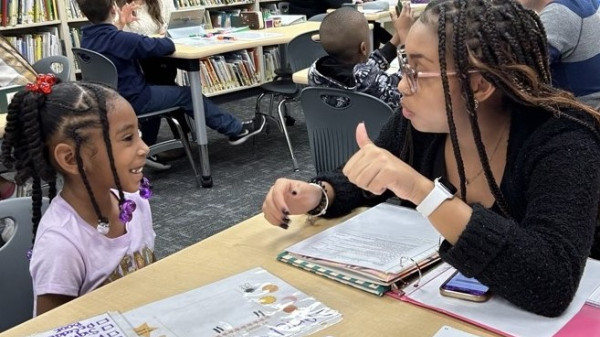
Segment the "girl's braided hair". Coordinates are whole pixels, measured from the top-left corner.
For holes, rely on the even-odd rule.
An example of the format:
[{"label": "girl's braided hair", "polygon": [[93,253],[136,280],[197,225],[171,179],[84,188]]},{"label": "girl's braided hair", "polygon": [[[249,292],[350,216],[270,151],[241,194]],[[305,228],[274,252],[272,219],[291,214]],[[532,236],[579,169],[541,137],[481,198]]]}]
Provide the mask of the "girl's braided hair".
[{"label": "girl's braided hair", "polygon": [[8,108],[7,121],[0,159],[6,167],[16,169],[15,182],[20,185],[26,183],[30,178],[33,182],[32,199],[33,208],[32,217],[34,239],[41,218],[42,194],[42,181],[49,183],[49,198],[51,199],[56,195],[57,167],[51,153],[50,140],[71,140],[75,145],[75,157],[80,175],[86,188],[92,205],[99,219],[106,221],[106,217],[102,215],[84,169],[81,154],[81,147],[91,140],[89,134],[83,131],[95,128],[101,128],[108,155],[110,165],[118,192],[120,200],[124,200],[124,196],[114,163],[114,159],[110,137],[107,114],[108,106],[118,95],[112,88],[99,84],[80,82],[67,82],[54,85],[50,94],[22,90],[14,96]]}]

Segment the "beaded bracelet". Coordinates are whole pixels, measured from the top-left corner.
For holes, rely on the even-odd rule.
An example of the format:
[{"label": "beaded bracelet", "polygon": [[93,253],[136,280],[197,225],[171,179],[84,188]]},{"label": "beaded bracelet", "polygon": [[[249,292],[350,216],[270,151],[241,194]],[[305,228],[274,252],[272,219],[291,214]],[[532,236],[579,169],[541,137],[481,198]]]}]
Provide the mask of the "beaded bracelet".
[{"label": "beaded bracelet", "polygon": [[321,189],[322,195],[321,199],[318,205],[313,209],[307,212],[307,214],[314,217],[319,216],[321,216],[325,214],[329,205],[329,201],[326,189],[324,183],[321,181],[315,180],[308,183]]}]

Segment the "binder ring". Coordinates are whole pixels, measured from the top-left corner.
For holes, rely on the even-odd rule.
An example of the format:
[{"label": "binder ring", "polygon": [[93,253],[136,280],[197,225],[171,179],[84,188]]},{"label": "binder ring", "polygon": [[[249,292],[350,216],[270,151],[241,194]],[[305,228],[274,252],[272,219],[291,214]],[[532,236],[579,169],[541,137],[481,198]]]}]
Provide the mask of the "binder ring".
[{"label": "binder ring", "polygon": [[404,259],[412,261],[412,262],[417,270],[418,274],[418,278],[416,282],[415,282],[413,286],[416,287],[418,287],[422,279],[422,273],[421,269],[419,265],[412,257],[408,257],[402,256],[401,259],[401,263],[400,261],[401,266],[403,265],[403,261]]}]

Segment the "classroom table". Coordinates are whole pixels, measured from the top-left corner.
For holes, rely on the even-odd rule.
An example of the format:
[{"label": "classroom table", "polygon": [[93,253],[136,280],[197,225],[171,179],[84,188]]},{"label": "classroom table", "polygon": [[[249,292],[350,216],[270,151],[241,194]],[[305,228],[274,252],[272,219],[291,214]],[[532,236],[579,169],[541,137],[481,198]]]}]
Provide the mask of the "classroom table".
[{"label": "classroom table", "polygon": [[289,246],[336,224],[348,217],[329,220],[320,219],[313,225],[307,223],[305,216],[292,216],[288,231],[272,226],[260,214],[228,229],[72,301],[0,334],[0,337],[22,337],[110,311],[124,312],[148,303],[199,287],[259,266],[341,313],[344,317],[340,322],[312,335],[341,337],[390,336],[433,336],[442,326],[446,325],[481,336],[497,336],[490,332],[448,316],[385,296],[381,298],[371,294],[277,261],[276,255]]},{"label": "classroom table", "polygon": [[188,76],[192,93],[192,99],[194,110],[194,128],[196,135],[196,141],[199,147],[201,183],[203,187],[211,187],[213,182],[210,170],[208,147],[204,109],[202,98],[202,89],[200,75],[200,60],[207,57],[237,50],[248,49],[264,46],[285,44],[298,35],[313,30],[319,30],[320,22],[305,22],[288,26],[252,31],[258,33],[278,33],[278,36],[267,37],[250,40],[237,40],[211,45],[200,45],[196,46],[179,44],[176,43],[176,52],[169,57],[177,67],[188,71]]}]

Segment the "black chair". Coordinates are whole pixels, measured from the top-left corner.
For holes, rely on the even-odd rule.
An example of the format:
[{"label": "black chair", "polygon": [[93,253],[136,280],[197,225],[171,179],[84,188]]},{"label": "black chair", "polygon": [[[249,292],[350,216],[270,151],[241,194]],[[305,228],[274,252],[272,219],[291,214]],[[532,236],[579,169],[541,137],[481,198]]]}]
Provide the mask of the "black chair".
[{"label": "black chair", "polygon": [[[266,95],[271,94],[268,113],[265,116],[276,123],[285,136],[291,156],[294,171],[298,171],[298,164],[294,154],[293,149],[286,125],[293,125],[293,119],[289,118],[286,104],[291,101],[297,98],[300,92],[300,87],[292,81],[291,76],[281,77],[277,76],[274,80],[261,86],[264,91],[257,98],[255,113],[260,114],[260,107],[262,98]],[[286,48],[291,72],[292,73],[308,67],[319,58],[326,55],[325,51],[319,43],[313,40],[313,36],[319,33],[317,29],[297,36],[289,42]],[[280,98],[278,105],[278,119],[272,115],[273,103],[276,96]]]},{"label": "black chair", "polygon": [[63,82],[69,81],[71,72],[71,65],[68,58],[62,55],[56,55],[43,58],[39,60],[32,65],[33,69],[39,74],[53,74]]},{"label": "black chair", "polygon": [[314,22],[322,22],[325,16],[327,16],[328,13],[320,13],[322,14],[317,14],[310,17],[307,21]]},{"label": "black chair", "polygon": [[[15,224],[15,231],[12,236],[0,250],[0,266],[2,266],[2,277],[0,277],[0,296],[3,308],[0,318],[0,331],[4,331],[33,317],[33,286],[29,268],[29,261],[27,257],[27,252],[31,248],[33,235],[31,218],[32,206],[31,198],[13,198],[0,201],[0,219],[10,218]],[[42,213],[46,210],[49,203],[48,199],[44,198],[42,204]]]},{"label": "black chair", "polygon": [[[392,115],[393,111],[387,104],[375,97],[365,94],[341,89],[310,87],[301,91],[300,99],[307,126],[311,154],[317,174],[333,170],[346,162],[358,149],[355,135],[356,127],[360,122],[364,122],[371,140],[377,138],[382,127]],[[337,107],[330,104],[340,97],[344,103],[342,107]]]},{"label": "black chair", "polygon": [[[118,78],[118,74],[115,66],[112,61],[103,55],[94,51],[82,48],[72,48],[73,53],[78,63],[82,73],[82,79],[88,81],[93,81],[103,83],[117,90]],[[200,179],[191,150],[191,147],[187,135],[183,130],[180,124],[172,114],[180,109],[180,107],[172,107],[172,108],[156,111],[140,115],[138,115],[138,119],[145,120],[152,118],[164,118],[177,133],[176,138],[151,145],[149,156],[169,150],[183,147],[191,165],[195,176],[197,186],[200,187],[201,183]]]}]

